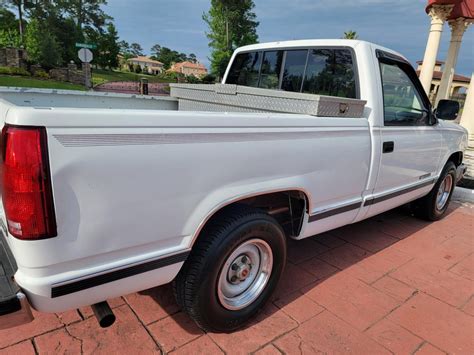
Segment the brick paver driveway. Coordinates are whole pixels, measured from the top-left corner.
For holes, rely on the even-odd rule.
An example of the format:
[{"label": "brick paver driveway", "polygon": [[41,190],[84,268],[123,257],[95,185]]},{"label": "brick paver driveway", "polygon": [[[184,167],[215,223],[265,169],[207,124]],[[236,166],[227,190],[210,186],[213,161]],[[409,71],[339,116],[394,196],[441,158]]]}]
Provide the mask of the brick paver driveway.
[{"label": "brick paver driveway", "polygon": [[390,212],[363,222],[299,242],[290,242],[287,268],[279,288],[272,301],[248,328],[229,334],[205,334],[176,306],[169,285],[111,300],[118,321],[109,329],[100,329],[89,308],[57,314],[37,314],[33,323],[11,330],[0,331],[0,353],[102,353],[106,354],[123,353],[177,352],[190,354],[239,353],[277,354],[282,353],[323,353],[382,354],[388,353],[411,354],[474,353],[474,206],[451,204],[449,215],[442,221],[430,224],[411,217],[402,209]]}]

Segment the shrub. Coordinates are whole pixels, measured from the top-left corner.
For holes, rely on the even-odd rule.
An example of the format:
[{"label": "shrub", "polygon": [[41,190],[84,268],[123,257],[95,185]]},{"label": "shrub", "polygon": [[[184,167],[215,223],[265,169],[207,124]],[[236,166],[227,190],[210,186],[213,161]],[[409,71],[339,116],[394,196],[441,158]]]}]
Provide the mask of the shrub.
[{"label": "shrub", "polygon": [[25,43],[29,59],[34,63],[40,64],[42,67],[50,69],[59,66],[62,61],[62,49],[55,35],[49,31],[47,27],[41,26],[38,20],[32,19],[27,26],[25,34]]},{"label": "shrub", "polygon": [[0,74],[9,75],[28,76],[32,75],[26,70],[22,68],[14,67],[0,67]]},{"label": "shrub", "polygon": [[50,78],[48,73],[45,71],[41,69],[35,71],[34,76],[41,79],[48,79]]},{"label": "shrub", "polygon": [[201,81],[205,84],[214,84],[216,82],[216,78],[215,76],[211,74],[207,74],[201,78]]},{"label": "shrub", "polygon": [[134,72],[138,74],[141,73],[142,73],[142,69],[140,65],[136,64],[134,67]]},{"label": "shrub", "polygon": [[195,84],[201,83],[201,80],[195,76],[194,75],[190,75],[186,77],[186,80],[188,83]]},{"label": "shrub", "polygon": [[159,77],[165,81],[176,82],[180,80],[185,78],[184,74],[175,72],[164,72],[159,75]]},{"label": "shrub", "polygon": [[21,46],[21,42],[20,38],[19,33],[16,29],[8,29],[6,30],[0,30],[0,48],[7,47],[15,47],[17,48]]}]

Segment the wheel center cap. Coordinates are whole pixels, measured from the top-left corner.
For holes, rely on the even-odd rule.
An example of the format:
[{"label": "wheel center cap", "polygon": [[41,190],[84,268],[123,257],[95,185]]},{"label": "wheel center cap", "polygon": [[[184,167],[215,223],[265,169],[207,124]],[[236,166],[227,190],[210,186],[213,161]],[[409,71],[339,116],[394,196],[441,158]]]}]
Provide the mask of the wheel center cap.
[{"label": "wheel center cap", "polygon": [[241,265],[237,271],[236,275],[240,281],[244,281],[248,276],[250,272],[249,267],[246,265]]}]

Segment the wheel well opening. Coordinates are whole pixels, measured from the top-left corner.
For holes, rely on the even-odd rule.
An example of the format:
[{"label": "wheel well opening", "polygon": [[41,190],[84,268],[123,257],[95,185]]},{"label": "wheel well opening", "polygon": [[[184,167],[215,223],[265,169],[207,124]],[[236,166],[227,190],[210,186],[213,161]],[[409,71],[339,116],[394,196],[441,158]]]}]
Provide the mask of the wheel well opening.
[{"label": "wheel well opening", "polygon": [[265,194],[254,196],[233,202],[233,203],[224,207],[210,218],[212,219],[228,208],[236,204],[242,204],[263,210],[270,215],[275,218],[282,228],[287,236],[294,237],[298,236],[300,234],[303,224],[305,213],[308,207],[308,202],[307,197],[303,192],[295,190],[284,191]]},{"label": "wheel well opening", "polygon": [[462,165],[461,164],[463,160],[463,153],[461,152],[455,152],[457,153],[453,153],[449,158],[448,161],[452,161],[456,166]]}]

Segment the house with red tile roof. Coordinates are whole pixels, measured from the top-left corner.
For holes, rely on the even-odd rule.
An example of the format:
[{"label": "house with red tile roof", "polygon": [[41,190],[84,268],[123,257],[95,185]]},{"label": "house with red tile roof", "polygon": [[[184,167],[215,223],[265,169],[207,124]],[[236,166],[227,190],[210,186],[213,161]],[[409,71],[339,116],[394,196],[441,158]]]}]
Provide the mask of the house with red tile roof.
[{"label": "house with red tile roof", "polygon": [[188,61],[183,61],[185,62],[174,63],[169,70],[170,72],[174,72],[183,74],[186,76],[192,75],[199,78],[205,76],[208,72],[206,68],[203,64],[199,62],[195,63]]},{"label": "house with red tile roof", "polygon": [[164,64],[156,60],[154,60],[146,56],[136,56],[138,57],[131,58],[127,60],[127,64],[139,65],[141,67],[142,71],[147,73],[150,74],[158,74],[162,72],[163,70]]}]

